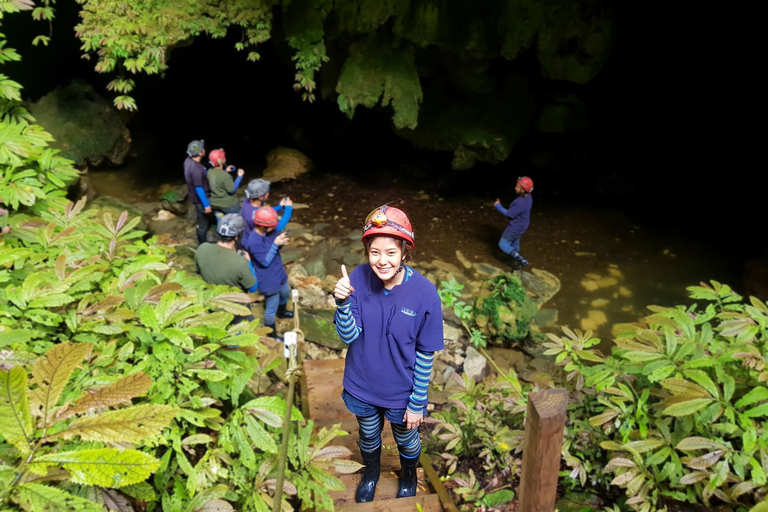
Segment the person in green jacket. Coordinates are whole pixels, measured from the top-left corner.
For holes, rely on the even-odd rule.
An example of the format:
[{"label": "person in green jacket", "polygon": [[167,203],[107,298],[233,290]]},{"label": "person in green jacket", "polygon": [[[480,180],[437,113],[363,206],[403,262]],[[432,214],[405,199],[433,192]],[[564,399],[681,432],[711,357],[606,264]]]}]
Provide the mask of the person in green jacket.
[{"label": "person in green jacket", "polygon": [[226,166],[226,154],[223,149],[217,149],[210,152],[209,159],[213,167],[208,170],[207,176],[211,194],[210,203],[214,211],[219,211],[225,214],[236,213],[240,213],[240,204],[235,194],[244,176],[244,169],[237,169],[237,178],[233,181],[231,174],[235,169],[235,166],[230,165]]}]

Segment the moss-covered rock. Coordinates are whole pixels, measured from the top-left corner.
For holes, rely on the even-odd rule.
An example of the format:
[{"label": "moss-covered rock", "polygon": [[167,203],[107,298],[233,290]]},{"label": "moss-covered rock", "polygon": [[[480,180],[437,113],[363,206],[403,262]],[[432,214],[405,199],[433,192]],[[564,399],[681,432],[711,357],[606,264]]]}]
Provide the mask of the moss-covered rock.
[{"label": "moss-covered rock", "polygon": [[547,5],[545,16],[546,22],[539,27],[537,43],[537,55],[544,77],[553,80],[563,80],[581,84],[585,84],[592,80],[602,68],[611,52],[615,35],[615,27],[612,9],[608,4],[595,0],[563,0]]},{"label": "moss-covered rock", "polygon": [[89,85],[81,81],[75,81],[68,86],[54,90],[29,107],[30,111],[40,125],[53,135],[55,141],[51,143],[53,147],[61,150],[62,156],[73,160],[78,167],[98,166],[102,164],[118,165],[122,163],[130,148],[130,133],[122,120],[120,115],[110,102],[102,97]]},{"label": "moss-covered rock", "polygon": [[333,322],[335,310],[302,309],[300,312],[300,326],[306,341],[310,341],[326,347],[340,350],[346,348],[346,345],[340,340]]},{"label": "moss-covered rock", "polygon": [[278,147],[267,154],[267,166],[263,174],[263,179],[273,182],[292,179],[295,179],[311,170],[313,166],[313,162],[299,150],[283,147]]},{"label": "moss-covered rock", "polygon": [[393,121],[396,127],[413,129],[418,125],[419,104],[423,98],[419,77],[414,61],[414,51],[408,46],[400,46],[389,37],[373,35],[366,40],[354,43],[349,47],[349,57],[343,66],[336,89],[339,108],[351,119],[357,106],[361,105],[371,108],[380,102],[385,108],[391,104],[394,111]]},{"label": "moss-covered rock", "polygon": [[529,335],[531,323],[537,312],[536,306],[527,295],[519,279],[510,273],[503,273],[483,281],[473,309],[475,326],[483,332],[491,343],[498,342],[507,343],[520,341]]},{"label": "moss-covered rock", "polygon": [[398,134],[422,148],[437,151],[450,151],[454,153],[452,167],[457,170],[471,169],[477,162],[500,163],[507,158],[519,139],[527,135],[534,121],[535,103],[523,76],[509,76],[504,85],[491,93],[473,97],[470,102],[437,88],[428,90],[419,115],[419,126],[414,130],[398,130]]},{"label": "moss-covered rock", "polygon": [[570,94],[559,94],[551,96],[543,107],[539,114],[535,124],[535,129],[540,132],[556,134],[578,132],[585,130],[590,125],[590,120],[587,108],[582,99],[575,95]]}]

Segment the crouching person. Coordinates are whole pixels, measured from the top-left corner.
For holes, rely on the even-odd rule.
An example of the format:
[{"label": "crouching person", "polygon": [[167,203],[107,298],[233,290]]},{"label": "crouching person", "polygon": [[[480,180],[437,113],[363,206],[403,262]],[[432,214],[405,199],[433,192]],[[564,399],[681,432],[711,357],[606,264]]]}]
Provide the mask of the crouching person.
[{"label": "crouching person", "polygon": [[[243,251],[238,252],[235,247],[244,229],[244,223],[242,217],[238,214],[227,214],[219,221],[217,229],[220,240],[216,243],[204,243],[199,246],[195,258],[195,267],[198,274],[209,284],[222,285],[227,285],[238,288],[244,292],[255,292],[258,288],[257,280],[248,253]],[[254,321],[253,315],[247,316],[236,316],[233,323],[239,323],[243,321]]]}]

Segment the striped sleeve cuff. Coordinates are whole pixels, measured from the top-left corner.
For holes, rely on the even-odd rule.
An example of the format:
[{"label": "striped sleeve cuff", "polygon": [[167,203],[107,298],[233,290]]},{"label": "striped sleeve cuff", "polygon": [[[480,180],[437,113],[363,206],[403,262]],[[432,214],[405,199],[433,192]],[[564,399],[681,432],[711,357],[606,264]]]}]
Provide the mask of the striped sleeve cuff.
[{"label": "striped sleeve cuff", "polygon": [[416,362],[414,372],[414,384],[413,391],[409,398],[408,410],[415,414],[422,414],[428,401],[428,388],[433,366],[434,352],[424,352],[416,351]]},{"label": "striped sleeve cuff", "polygon": [[351,307],[349,302],[345,302],[345,303],[338,305],[335,315],[336,330],[340,338],[345,344],[349,344],[359,337],[359,335],[362,330],[359,326],[357,326],[354,318],[351,313]]}]

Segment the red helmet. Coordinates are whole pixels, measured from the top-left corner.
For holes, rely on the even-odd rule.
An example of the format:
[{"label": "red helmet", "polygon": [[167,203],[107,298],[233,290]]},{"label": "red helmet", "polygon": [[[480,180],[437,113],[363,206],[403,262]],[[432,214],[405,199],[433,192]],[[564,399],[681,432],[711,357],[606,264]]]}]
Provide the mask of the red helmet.
[{"label": "red helmet", "polygon": [[518,184],[528,193],[532,192],[534,187],[533,181],[528,177],[522,177],[518,178],[517,183]]},{"label": "red helmet", "polygon": [[370,237],[383,235],[401,239],[406,241],[411,248],[415,247],[414,240],[414,235],[410,221],[404,212],[400,209],[384,205],[374,210],[367,216],[363,227],[361,241],[364,243]]},{"label": "red helmet", "polygon": [[272,227],[278,225],[278,219],[276,211],[272,207],[266,206],[262,206],[255,210],[253,216],[253,224],[264,227]]},{"label": "red helmet", "polygon": [[214,149],[209,154],[209,159],[211,163],[215,166],[221,165],[226,162],[226,155],[224,149]]}]

